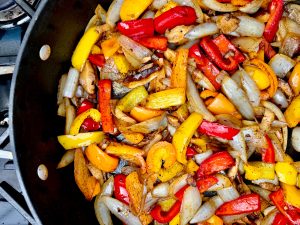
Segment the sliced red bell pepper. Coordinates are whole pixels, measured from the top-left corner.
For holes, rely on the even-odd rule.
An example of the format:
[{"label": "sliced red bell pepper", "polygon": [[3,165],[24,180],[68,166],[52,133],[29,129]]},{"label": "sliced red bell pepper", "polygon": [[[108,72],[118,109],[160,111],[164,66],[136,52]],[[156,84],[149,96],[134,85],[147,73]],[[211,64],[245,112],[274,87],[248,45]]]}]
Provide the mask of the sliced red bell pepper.
[{"label": "sliced red bell pepper", "polygon": [[90,54],[88,58],[89,61],[93,64],[97,66],[102,67],[104,66],[106,61],[105,62],[105,58],[103,54]]},{"label": "sliced red bell pepper", "polygon": [[271,193],[269,196],[270,199],[281,213],[287,218],[290,223],[296,225],[300,225],[300,214],[296,209],[296,208],[288,204],[284,201],[284,194],[283,189],[280,189],[276,191]]},{"label": "sliced red bell pepper", "polygon": [[265,27],[264,34],[263,34],[265,38],[268,42],[272,42],[275,36],[279,26],[279,23],[281,19],[283,14],[284,2],[283,0],[272,0],[269,5],[268,7],[270,15],[269,19]]},{"label": "sliced red bell pepper", "polygon": [[221,87],[220,83],[217,82],[216,79],[220,72],[218,68],[208,59],[200,49],[198,44],[194,44],[189,50],[189,57],[195,59],[198,69],[202,71],[216,89],[217,90],[219,90]]},{"label": "sliced red bell pepper", "polygon": [[235,215],[246,213],[249,213],[259,211],[261,208],[260,196],[255,193],[251,193],[253,194],[249,194],[243,195],[236,199],[228,202],[226,202],[217,209],[216,214],[216,215],[220,216]]},{"label": "sliced red bell pepper", "polygon": [[154,35],[154,23],[152,18],[149,18],[145,19],[131,20],[129,21],[119,22],[117,26],[118,29],[122,34],[132,38],[136,37],[137,38],[150,37]]},{"label": "sliced red bell pepper", "polygon": [[148,48],[158,50],[164,51],[167,50],[167,46],[168,42],[167,38],[162,36],[156,36],[152,37],[148,37],[133,39],[142,45]]},{"label": "sliced red bell pepper", "polygon": [[197,152],[194,148],[190,147],[187,147],[186,156],[188,160],[194,157],[197,153]]},{"label": "sliced red bell pepper", "polygon": [[200,193],[203,193],[204,192],[212,186],[218,182],[218,181],[217,177],[213,176],[208,176],[204,177],[202,179],[198,180],[196,184],[198,188]]},{"label": "sliced red bell pepper", "polygon": [[199,132],[210,136],[222,138],[228,140],[232,140],[234,136],[238,134],[241,131],[238,129],[234,128],[220,124],[215,122],[211,122],[204,120],[198,129]]},{"label": "sliced red bell pepper", "polygon": [[266,141],[267,139],[268,147],[267,149],[262,149],[262,161],[268,163],[275,163],[275,152],[274,147],[271,140],[268,135],[265,135]]},{"label": "sliced red bell pepper", "polygon": [[82,124],[81,126],[84,130],[88,132],[89,131],[95,131],[99,129],[101,128],[99,127],[101,127],[99,122],[95,122],[92,118],[86,118]]},{"label": "sliced red bell pepper", "polygon": [[267,42],[265,38],[263,38],[259,46],[259,49],[263,49],[264,51],[264,53],[267,58],[268,59],[270,60],[275,54],[276,56],[276,52],[273,48],[269,42]]},{"label": "sliced red bell pepper", "polygon": [[188,185],[186,185],[178,191],[175,195],[177,198],[178,199],[174,204],[168,212],[162,211],[162,210],[160,205],[157,205],[151,210],[150,215],[151,215],[153,219],[160,223],[167,223],[171,221],[180,211],[181,206],[181,202],[183,198],[184,192],[188,187]]},{"label": "sliced red bell pepper", "polygon": [[223,152],[219,152],[212,155],[203,161],[199,166],[199,168],[197,172],[197,176],[198,178],[202,178],[206,176],[214,174],[218,172],[229,168],[235,165],[235,161],[231,155],[226,151],[221,151]]},{"label": "sliced red bell pepper", "polygon": [[237,69],[238,67],[238,61],[236,60],[231,56],[227,57],[229,58],[224,58],[220,50],[210,37],[207,36],[207,37],[202,38],[200,42],[200,45],[205,52],[208,56],[210,60],[211,60],[220,68],[226,71],[233,71]]},{"label": "sliced red bell pepper", "polygon": [[94,107],[93,103],[86,99],[84,99],[79,107],[78,107],[77,111],[76,115],[77,113],[77,116],[82,113]]},{"label": "sliced red bell pepper", "polygon": [[156,31],[161,34],[165,33],[166,29],[171,29],[177,26],[182,25],[191,25],[195,23],[197,18],[195,10],[191,7],[187,6],[177,6],[163,13],[159,16],[154,19],[154,26]]},{"label": "sliced red bell pepper", "polygon": [[285,216],[281,213],[277,213],[273,221],[272,225],[292,225]]},{"label": "sliced red bell pepper", "polygon": [[102,127],[104,132],[112,133],[114,130],[113,120],[111,112],[110,102],[111,98],[111,87],[112,85],[111,80],[107,79],[103,79],[105,80],[101,80],[98,82],[99,94],[99,110],[101,114]]},{"label": "sliced red bell pepper", "polygon": [[227,39],[225,35],[222,34],[217,37],[213,39],[213,41],[219,49],[221,53],[223,56],[229,53],[230,52],[231,52],[235,55],[232,56],[234,60],[235,60],[239,63],[241,63],[245,61],[246,57]]},{"label": "sliced red bell pepper", "polygon": [[124,203],[128,205],[129,203],[130,202],[128,193],[126,189],[126,176],[122,174],[118,174],[114,176],[114,194],[115,198]]}]

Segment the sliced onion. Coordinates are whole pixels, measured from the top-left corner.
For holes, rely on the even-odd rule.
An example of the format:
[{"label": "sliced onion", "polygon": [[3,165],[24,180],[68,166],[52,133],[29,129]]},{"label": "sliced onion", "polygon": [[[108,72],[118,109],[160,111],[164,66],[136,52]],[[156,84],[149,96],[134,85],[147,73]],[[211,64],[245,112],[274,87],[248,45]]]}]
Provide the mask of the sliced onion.
[{"label": "sliced onion", "polygon": [[111,196],[113,195],[114,187],[114,179],[112,175],[107,181],[103,184],[101,194],[99,195],[104,196]]},{"label": "sliced onion", "polygon": [[176,193],[182,188],[186,185],[187,185],[188,174],[185,174],[176,179],[170,184],[169,191],[170,195],[174,195]]},{"label": "sliced onion", "polygon": [[277,176],[275,174],[275,178],[272,180],[267,179],[263,179],[253,180],[252,183],[259,185],[262,183],[270,183],[275,185],[279,185],[279,181]]},{"label": "sliced onion", "polygon": [[216,0],[202,0],[201,3],[210,9],[215,10],[213,11],[226,12],[230,12],[237,11],[238,9],[237,7],[229,3],[221,3]]},{"label": "sliced onion", "polygon": [[291,139],[293,148],[298,152],[300,152],[300,127],[295,127],[292,132],[292,137]]},{"label": "sliced onion", "polygon": [[168,125],[167,127],[170,134],[172,136],[175,134],[176,130],[176,128],[169,124]]},{"label": "sliced onion", "polygon": [[296,22],[287,17],[283,17],[282,19],[285,23],[285,25],[288,31],[288,33],[293,33],[299,35],[300,35],[300,25]]},{"label": "sliced onion", "polygon": [[272,98],[275,104],[279,106],[279,107],[284,109],[288,107],[288,102],[286,97],[280,89],[277,89],[276,93],[275,94]]},{"label": "sliced onion", "polygon": [[150,60],[153,53],[150,50],[143,46],[126,36],[122,35],[121,35],[118,40],[119,40],[119,43],[123,49],[124,50],[130,53],[135,59],[140,61],[144,63],[147,61],[145,60]]},{"label": "sliced onion", "polygon": [[73,98],[75,94],[78,85],[79,77],[79,72],[78,70],[74,68],[70,68],[68,74],[66,82],[64,86],[63,95],[65,97],[69,98]]},{"label": "sliced onion", "polygon": [[241,68],[240,70],[241,72],[241,76],[240,74],[242,86],[246,93],[249,100],[253,107],[255,107],[259,106],[260,102],[260,91],[257,85],[253,79],[246,73],[246,71]]},{"label": "sliced onion", "polygon": [[155,14],[153,11],[149,10],[145,12],[142,17],[144,19],[150,18],[154,18]]},{"label": "sliced onion", "polygon": [[254,119],[254,111],[252,107],[243,90],[240,88],[238,86],[234,80],[227,76],[225,76],[222,82],[222,90],[223,92],[236,107],[243,116],[249,120]]},{"label": "sliced onion", "polygon": [[267,148],[268,146],[266,139],[264,134],[257,125],[253,126],[242,127],[242,132],[246,141],[246,143],[249,145],[247,146],[251,146],[255,148]]},{"label": "sliced onion", "polygon": [[259,50],[259,46],[261,42],[262,39],[261,38],[253,37],[238,37],[231,40],[234,45],[238,47],[238,48],[244,52],[248,53],[253,52],[257,52]]},{"label": "sliced onion", "polygon": [[[265,108],[267,108],[272,111],[281,122],[286,122],[285,117],[281,110],[274,104],[270,102],[266,101],[263,101],[262,103]],[[286,151],[288,139],[288,130],[287,126],[286,126],[282,128],[283,138],[283,142],[282,147],[283,145],[283,150]]]},{"label": "sliced onion", "polygon": [[110,213],[110,212],[107,206],[103,203],[102,198],[100,195],[98,195],[95,200],[94,205],[95,214],[98,221],[100,225],[113,225],[112,219]]},{"label": "sliced onion", "polygon": [[263,2],[263,0],[254,0],[250,2],[244,6],[239,8],[240,11],[245,13],[252,14],[257,12],[260,8]]},{"label": "sliced onion", "polygon": [[247,159],[246,144],[245,139],[242,132],[240,132],[232,138],[234,139],[232,140],[230,140],[229,143],[232,148],[236,151],[240,153],[240,157],[243,162],[247,163]]},{"label": "sliced onion", "polygon": [[275,160],[278,162],[283,162],[285,158],[285,153],[279,140],[277,136],[273,133],[269,133],[268,136],[270,137],[272,144],[274,148],[275,154]]},{"label": "sliced onion", "polygon": [[157,10],[158,10],[164,6],[166,3],[167,5],[168,0],[154,0],[152,3],[151,7]]},{"label": "sliced onion", "polygon": [[155,117],[151,119],[135,124],[128,127],[124,128],[123,132],[139,133],[148,134],[154,131],[161,130],[162,130],[167,127],[168,122],[167,119],[166,114],[162,114],[161,116]]},{"label": "sliced onion", "polygon": [[66,82],[67,78],[67,74],[63,74],[65,75],[62,75],[59,81],[57,96],[57,103],[58,105],[62,103],[63,103],[63,95],[64,89]]},{"label": "sliced onion", "polygon": [[194,156],[195,158],[196,163],[199,165],[206,159],[212,155],[213,154],[212,150],[208,150],[202,153],[197,154]]},{"label": "sliced onion", "polygon": [[115,216],[123,222],[123,223],[133,225],[142,225],[138,217],[137,217],[132,213],[131,212],[128,206],[121,202],[111,197],[106,196],[102,196],[104,197],[101,197],[101,200]]},{"label": "sliced onion", "polygon": [[277,211],[273,211],[275,212],[270,213],[265,217],[263,219],[262,218],[261,225],[268,225],[273,224],[274,220],[275,217],[278,212]]},{"label": "sliced onion", "polygon": [[190,75],[188,75],[187,82],[187,92],[186,94],[188,99],[191,106],[194,111],[201,114],[205,120],[212,122],[216,120],[214,116],[212,115],[210,111],[208,111],[205,105],[199,95],[199,93]]},{"label": "sliced onion", "polygon": [[294,60],[287,56],[283,54],[275,54],[277,55],[273,56],[269,63],[269,64],[277,76],[281,78],[284,78],[290,70],[294,67],[296,63]]},{"label": "sliced onion", "polygon": [[232,186],[232,184],[228,177],[224,175],[220,174],[217,174],[215,175],[218,180],[218,182],[209,188],[208,191],[217,191],[225,188],[228,187]]},{"label": "sliced onion", "polygon": [[76,111],[74,106],[72,105],[71,104],[69,99],[68,98],[64,98],[66,110],[66,117],[65,130],[65,134],[69,134],[70,133],[70,129],[73,122],[76,116]]},{"label": "sliced onion", "polygon": [[148,212],[153,205],[157,202],[159,198],[156,198],[152,196],[151,192],[147,193],[145,200],[144,207],[144,209],[143,207],[144,211]]},{"label": "sliced onion", "polygon": [[95,13],[98,18],[99,18],[101,23],[105,23],[106,21],[107,13],[105,9],[104,11],[104,8],[99,4],[98,4],[95,10]]},{"label": "sliced onion", "polygon": [[198,210],[201,205],[202,201],[198,188],[190,186],[189,186],[185,191],[184,193],[180,211],[180,225],[186,225],[194,216]]},{"label": "sliced onion", "polygon": [[266,208],[263,210],[263,215],[266,216],[271,213],[275,211],[277,211],[277,210],[276,206],[270,206]]},{"label": "sliced onion", "polygon": [[287,124],[288,123],[277,120],[274,120],[271,125],[272,127],[277,128],[283,128],[287,126]]},{"label": "sliced onion", "polygon": [[242,219],[248,215],[250,214],[248,213],[243,213],[245,214],[233,215],[227,216],[223,216],[221,217],[225,225],[226,224],[232,224]]},{"label": "sliced onion", "polygon": [[224,202],[219,196],[215,196],[211,198],[206,202],[202,205],[196,214],[192,219],[190,222],[191,223],[197,223],[202,222],[207,220],[215,214],[215,212]]},{"label": "sliced onion", "polygon": [[169,194],[169,186],[171,186],[167,183],[161,183],[159,184],[153,188],[152,192],[152,196],[155,197],[167,197]]},{"label": "sliced onion", "polygon": [[229,114],[218,114],[220,115],[216,115],[217,121],[222,124],[226,126],[229,126],[234,128],[239,129],[242,127],[242,123],[241,120],[240,120],[234,116],[233,116]]},{"label": "sliced onion", "polygon": [[223,189],[218,190],[217,192],[221,199],[225,202],[227,202],[238,198],[239,196],[239,194],[235,187],[231,186]]},{"label": "sliced onion", "polygon": [[252,185],[248,185],[248,186],[251,190],[252,191],[258,194],[263,198],[269,202],[270,200],[269,195],[271,192],[258,186]]},{"label": "sliced onion", "polygon": [[112,27],[113,27],[117,24],[115,23],[120,20],[120,13],[121,7],[124,1],[125,0],[114,0],[110,5],[110,6],[107,12],[106,23]]},{"label": "sliced onion", "polygon": [[248,16],[238,16],[236,17],[240,20],[238,28],[234,31],[236,32],[240,35],[242,36],[255,37],[262,37],[264,30],[265,24],[256,19],[252,17]]},{"label": "sliced onion", "polygon": [[219,32],[219,30],[216,24],[211,22],[207,22],[196,26],[187,33],[186,32],[185,37],[191,40],[195,40],[203,37],[215,34]]},{"label": "sliced onion", "polygon": [[173,1],[181,5],[189,6],[193,8],[194,8],[194,9],[196,13],[197,19],[196,21],[199,23],[203,23],[204,16],[201,8],[198,2],[198,0],[175,0]]},{"label": "sliced onion", "polygon": [[70,164],[74,161],[74,158],[75,150],[74,149],[70,150],[66,151],[66,152],[62,157],[60,161],[57,166],[57,169],[63,168]]}]

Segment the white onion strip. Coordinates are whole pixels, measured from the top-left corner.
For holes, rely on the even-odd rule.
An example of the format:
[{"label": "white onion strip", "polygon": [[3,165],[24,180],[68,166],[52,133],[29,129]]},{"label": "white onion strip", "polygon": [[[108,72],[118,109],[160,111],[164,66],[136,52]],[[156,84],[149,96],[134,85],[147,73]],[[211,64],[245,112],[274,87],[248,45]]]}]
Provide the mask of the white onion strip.
[{"label": "white onion strip", "polygon": [[254,0],[244,6],[239,8],[240,11],[245,13],[252,14],[257,12],[260,8],[263,2],[263,0]]},{"label": "white onion strip", "polygon": [[107,12],[106,23],[112,27],[113,27],[117,24],[115,23],[120,20],[120,13],[121,7],[123,3],[124,0],[114,0],[110,5],[110,6]]},{"label": "white onion strip", "polygon": [[224,12],[231,12],[236,11],[239,9],[233,5],[229,3],[221,3],[216,0],[202,0],[202,4],[211,9],[215,11]]},{"label": "white onion strip", "polygon": [[195,40],[203,37],[215,34],[219,32],[219,29],[216,24],[211,22],[207,22],[207,23],[200,24],[196,26],[187,33],[186,32],[185,37],[191,40]]}]

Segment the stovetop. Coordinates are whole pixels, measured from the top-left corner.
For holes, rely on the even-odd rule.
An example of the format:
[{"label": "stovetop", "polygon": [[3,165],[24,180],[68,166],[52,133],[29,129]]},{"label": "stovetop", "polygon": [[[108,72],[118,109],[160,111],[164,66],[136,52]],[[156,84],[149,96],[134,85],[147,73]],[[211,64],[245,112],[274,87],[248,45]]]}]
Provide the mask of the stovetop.
[{"label": "stovetop", "polygon": [[22,195],[15,168],[13,161],[12,148],[9,140],[8,117],[9,94],[11,81],[17,55],[24,35],[30,20],[34,13],[40,0],[0,0],[0,224],[5,225],[14,225],[18,224],[22,225],[35,224],[26,205]]}]

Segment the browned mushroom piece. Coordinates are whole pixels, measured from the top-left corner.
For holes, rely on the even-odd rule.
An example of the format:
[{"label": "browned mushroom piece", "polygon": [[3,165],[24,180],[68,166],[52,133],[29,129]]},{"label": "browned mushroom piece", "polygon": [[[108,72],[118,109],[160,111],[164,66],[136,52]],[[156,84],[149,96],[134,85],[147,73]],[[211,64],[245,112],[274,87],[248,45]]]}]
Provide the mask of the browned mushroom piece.
[{"label": "browned mushroom piece", "polygon": [[238,28],[240,20],[236,17],[230,14],[226,14],[217,17],[216,23],[218,27],[224,34],[228,34],[234,31]]},{"label": "browned mushroom piece", "polygon": [[95,92],[95,88],[96,76],[95,71],[90,62],[88,61],[86,61],[85,65],[81,73],[80,74],[79,82],[87,93],[90,94],[94,94]]}]

